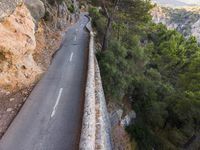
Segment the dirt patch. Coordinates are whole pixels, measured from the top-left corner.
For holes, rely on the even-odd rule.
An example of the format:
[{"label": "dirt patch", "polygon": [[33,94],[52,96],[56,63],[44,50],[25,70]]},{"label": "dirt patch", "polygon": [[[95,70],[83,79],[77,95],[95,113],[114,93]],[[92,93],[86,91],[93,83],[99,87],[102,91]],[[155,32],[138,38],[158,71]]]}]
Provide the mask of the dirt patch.
[{"label": "dirt patch", "polygon": [[12,120],[13,120],[17,113],[20,109],[22,105],[23,105],[31,91],[33,87],[34,86],[31,86],[29,87],[16,92],[10,92],[0,91],[0,138],[4,134],[7,128],[10,124]]},{"label": "dirt patch", "polygon": [[132,150],[132,147],[129,136],[126,132],[123,127],[119,126],[115,126],[117,127],[113,127],[112,135],[113,139],[114,147],[115,150]]}]

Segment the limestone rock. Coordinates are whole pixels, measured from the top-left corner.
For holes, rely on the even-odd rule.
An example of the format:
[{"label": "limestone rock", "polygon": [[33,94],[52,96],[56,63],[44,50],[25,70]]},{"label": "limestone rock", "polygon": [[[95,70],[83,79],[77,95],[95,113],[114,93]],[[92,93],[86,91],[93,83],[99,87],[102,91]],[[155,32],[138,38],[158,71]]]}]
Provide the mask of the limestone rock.
[{"label": "limestone rock", "polygon": [[125,127],[133,123],[135,118],[136,118],[136,114],[135,111],[132,111],[128,113],[121,121],[121,125],[124,127]]},{"label": "limestone rock", "polygon": [[31,13],[31,14],[36,21],[37,21],[43,17],[44,17],[45,13],[45,8],[44,3],[40,0],[25,0],[25,3],[27,7]]},{"label": "limestone rock", "polygon": [[122,117],[123,111],[122,109],[117,109],[119,110],[113,111],[110,115],[111,125],[114,126],[118,125]]},{"label": "limestone rock", "polygon": [[[67,23],[68,21],[66,16],[68,16],[68,12],[69,14],[67,7],[65,3],[64,2],[58,5],[59,8],[58,9],[58,18],[57,27],[58,29],[62,29],[66,28]],[[63,19],[64,18],[66,19]]]},{"label": "limestone rock", "polygon": [[9,108],[5,111],[10,112],[14,110],[11,108]]},{"label": "limestone rock", "polygon": [[30,84],[34,82],[37,76],[41,74],[41,70],[34,61],[33,56],[34,50],[36,46],[35,33],[35,25],[32,17],[29,11],[24,4],[16,8],[14,12],[10,16],[5,18],[0,24],[0,80],[0,88],[8,90],[13,89],[17,87],[22,87]]},{"label": "limestone rock", "polygon": [[0,20],[1,20],[6,17],[12,14],[18,5],[22,4],[22,0],[0,0]]},{"label": "limestone rock", "polygon": [[192,30],[191,31],[193,36],[194,36],[198,39],[196,40],[200,42],[200,18],[196,23],[192,25]]},{"label": "limestone rock", "polygon": [[14,98],[10,98],[9,102],[10,101],[11,102],[15,100]]}]

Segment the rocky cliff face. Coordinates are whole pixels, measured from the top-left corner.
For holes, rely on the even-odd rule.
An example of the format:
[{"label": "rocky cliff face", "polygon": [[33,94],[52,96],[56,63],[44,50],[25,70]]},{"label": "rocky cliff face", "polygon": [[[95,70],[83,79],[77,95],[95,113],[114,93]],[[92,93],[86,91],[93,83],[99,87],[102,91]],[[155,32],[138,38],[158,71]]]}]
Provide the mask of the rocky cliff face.
[{"label": "rocky cliff face", "polygon": [[192,25],[191,31],[192,35],[196,37],[200,44],[200,19]]},{"label": "rocky cliff face", "polygon": [[200,42],[200,7],[196,6],[197,7],[183,7],[174,9],[172,8],[162,7],[158,6],[154,8],[151,13],[153,17],[153,21],[156,23],[162,23],[168,27],[170,29],[175,29],[180,32],[186,37],[190,36],[192,35],[196,37],[199,42]]},{"label": "rocky cliff face", "polygon": [[[42,73],[45,69],[46,70],[51,60],[51,57],[57,48],[58,48],[61,41],[61,30],[64,30],[69,24],[69,20],[72,20],[67,5],[72,5],[63,1],[52,5],[48,1],[34,0],[1,0],[0,3],[0,91],[9,90],[9,91],[22,89],[23,87],[27,87],[34,83]],[[40,19],[44,17],[45,21]]]},{"label": "rocky cliff face", "polygon": [[33,54],[36,47],[35,32],[35,25],[33,21],[33,19],[29,11],[24,4],[20,6],[17,6],[13,13],[9,16],[5,18],[1,23],[0,21],[0,55],[0,84],[1,88],[8,89],[13,89],[17,87],[22,87],[34,82],[37,76],[41,74],[42,72],[33,59]]},{"label": "rocky cliff face", "polygon": [[6,17],[13,13],[18,5],[22,4],[22,0],[1,0],[0,3],[0,20],[2,20]]}]

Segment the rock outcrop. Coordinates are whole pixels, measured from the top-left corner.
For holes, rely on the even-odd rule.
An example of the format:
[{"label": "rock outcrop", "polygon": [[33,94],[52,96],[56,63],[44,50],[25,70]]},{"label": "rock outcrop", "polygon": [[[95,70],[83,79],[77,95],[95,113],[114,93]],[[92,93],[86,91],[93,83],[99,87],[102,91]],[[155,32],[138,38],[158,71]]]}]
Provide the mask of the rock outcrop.
[{"label": "rock outcrop", "polygon": [[192,25],[192,30],[191,28],[192,35],[196,37],[199,42],[200,42],[200,18],[197,22]]},{"label": "rock outcrop", "polygon": [[38,0],[25,0],[25,3],[30,12],[32,16],[35,20],[36,21],[40,20],[43,16],[44,18],[45,12],[45,7],[42,1]]},{"label": "rock outcrop", "polygon": [[3,89],[13,90],[17,87],[21,88],[32,83],[36,80],[37,76],[41,74],[42,72],[35,62],[33,58],[34,49],[36,48],[35,31],[35,25],[32,17],[29,11],[23,3],[21,6],[17,6],[13,13],[4,19],[0,24],[0,80],[0,88]]},{"label": "rock outcrop", "polygon": [[22,4],[22,0],[1,0],[0,3],[0,20],[5,19],[3,18],[7,17],[13,13],[18,5]]},{"label": "rock outcrop", "polygon": [[151,13],[153,18],[152,18],[155,23],[161,23],[167,26],[169,30],[170,29],[175,29],[183,34],[186,38],[192,35],[193,37],[194,35],[197,39],[199,43],[200,41],[200,6],[194,7],[183,7],[174,9],[172,8],[166,7],[162,7],[158,6],[154,8]]}]

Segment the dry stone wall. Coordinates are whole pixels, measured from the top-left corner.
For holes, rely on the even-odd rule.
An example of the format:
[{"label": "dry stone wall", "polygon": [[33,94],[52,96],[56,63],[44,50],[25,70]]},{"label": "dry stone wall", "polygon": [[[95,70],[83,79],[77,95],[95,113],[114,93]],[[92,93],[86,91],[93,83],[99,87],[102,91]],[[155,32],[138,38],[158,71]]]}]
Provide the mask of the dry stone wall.
[{"label": "dry stone wall", "polygon": [[96,105],[96,132],[95,149],[98,150],[111,150],[113,146],[111,132],[111,124],[108,112],[104,93],[101,78],[100,71],[98,63],[95,57],[95,87]]},{"label": "dry stone wall", "polygon": [[94,69],[94,50],[93,52],[94,44],[94,39],[93,41],[94,36],[92,31],[91,28],[90,21],[87,26],[87,28],[90,33],[89,53],[88,68],[87,81],[86,86],[85,97],[84,112],[82,124],[82,130],[79,148],[81,149],[79,150],[94,150],[95,148],[95,136],[96,124],[95,126],[96,121],[95,102],[95,82],[94,78],[95,74]]},{"label": "dry stone wall", "polygon": [[88,71],[86,87],[85,96],[85,100],[84,113],[82,125],[82,130],[79,147],[80,150],[111,150],[112,148],[111,127],[109,116],[107,111],[105,98],[101,81],[100,72],[95,56],[94,43],[94,35],[92,31],[91,25],[91,21],[87,24],[87,28],[90,33],[89,54]]}]

